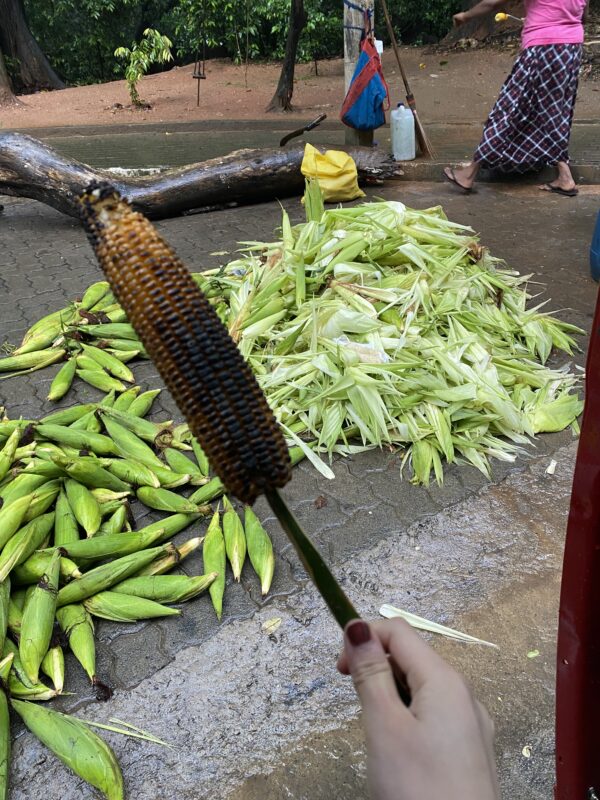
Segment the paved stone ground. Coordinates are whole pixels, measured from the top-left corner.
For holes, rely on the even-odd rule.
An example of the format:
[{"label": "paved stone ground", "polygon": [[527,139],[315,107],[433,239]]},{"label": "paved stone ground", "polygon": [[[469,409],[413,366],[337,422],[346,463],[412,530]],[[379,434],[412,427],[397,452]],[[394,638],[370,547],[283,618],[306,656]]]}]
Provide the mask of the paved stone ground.
[{"label": "paved stone ground", "polygon": [[[479,697],[492,709],[498,728],[498,762],[506,798],[538,800],[552,796],[554,642],[561,550],[576,446],[570,433],[541,437],[529,458],[511,466],[496,464],[492,483],[470,468],[449,469],[444,487],[414,487],[400,480],[397,455],[373,452],[335,464],[336,480],[328,483],[303,463],[285,493],[362,612],[373,617],[386,601],[498,643],[500,651],[465,647],[439,640],[434,645],[469,676]],[[103,722],[113,715],[152,730],[176,746],[171,750],[110,736],[124,768],[130,798],[233,798],[240,800],[287,798],[358,800],[366,797],[364,752],[354,695],[334,667],[340,636],[263,504],[258,506],[279,553],[272,595],[263,604],[254,578],[246,571],[241,585],[227,586],[224,621],[218,626],[206,597],[186,605],[181,618],[135,626],[98,625],[98,673],[116,688],[114,699],[97,705],[76,664],[68,660],[68,689],[76,694],[63,700],[63,707]],[[450,217],[472,225],[496,254],[548,286],[547,296],[565,318],[589,330],[596,288],[590,278],[587,255],[600,194],[589,190],[572,200],[539,194],[534,188],[482,187],[477,196],[463,197],[449,187],[421,183],[387,188],[376,193],[421,207],[442,203]],[[17,341],[29,324],[82,292],[100,274],[78,224],[32,201],[7,199],[0,220],[0,340]],[[236,240],[270,238],[281,214],[277,203],[164,221],[158,225],[192,269],[214,266],[221,258],[207,253],[234,249]],[[92,791],[76,781],[27,734],[15,726],[12,800],[51,800],[93,797]],[[0,383],[0,399],[12,416],[36,417],[50,410],[45,398],[53,369]],[[152,366],[145,363],[135,371],[143,385],[159,384]],[[280,616],[283,624],[271,638],[260,630],[262,622]],[[170,399],[163,397],[157,413],[176,414]],[[96,396],[93,389],[79,387],[76,395],[79,402]],[[303,215],[296,200],[285,204],[297,221]],[[559,462],[552,478],[544,471],[551,457]],[[197,573],[200,560],[191,558],[185,569]],[[541,651],[537,660],[525,656],[532,648]],[[531,746],[532,758],[522,756],[524,745]],[[327,499],[324,508],[314,504],[319,495]]]}]

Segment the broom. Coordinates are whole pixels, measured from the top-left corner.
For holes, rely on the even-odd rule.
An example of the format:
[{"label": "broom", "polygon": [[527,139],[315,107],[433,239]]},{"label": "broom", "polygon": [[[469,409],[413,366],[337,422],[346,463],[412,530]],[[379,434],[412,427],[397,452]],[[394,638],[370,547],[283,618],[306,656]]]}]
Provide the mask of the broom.
[{"label": "broom", "polygon": [[417,113],[415,98],[410,88],[406,74],[401,61],[398,45],[396,40],[388,10],[386,0],[381,0],[387,28],[388,32],[400,71],[405,88],[407,104],[413,113],[415,121],[415,128],[416,136],[420,151],[422,155],[432,159],[434,158],[435,153]]}]

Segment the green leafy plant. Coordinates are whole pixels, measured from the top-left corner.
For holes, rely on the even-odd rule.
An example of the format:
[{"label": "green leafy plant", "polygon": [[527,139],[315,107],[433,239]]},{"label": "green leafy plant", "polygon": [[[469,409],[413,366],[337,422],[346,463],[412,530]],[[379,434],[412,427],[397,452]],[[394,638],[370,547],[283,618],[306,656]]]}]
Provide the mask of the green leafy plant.
[{"label": "green leafy plant", "polygon": [[134,106],[140,107],[145,105],[137,92],[137,84],[153,64],[160,63],[165,63],[172,60],[171,46],[172,42],[168,37],[151,28],[147,28],[144,32],[141,40],[137,43],[133,43],[131,48],[121,47],[117,48],[114,53],[115,57],[128,60],[125,69],[125,75],[131,100]]}]

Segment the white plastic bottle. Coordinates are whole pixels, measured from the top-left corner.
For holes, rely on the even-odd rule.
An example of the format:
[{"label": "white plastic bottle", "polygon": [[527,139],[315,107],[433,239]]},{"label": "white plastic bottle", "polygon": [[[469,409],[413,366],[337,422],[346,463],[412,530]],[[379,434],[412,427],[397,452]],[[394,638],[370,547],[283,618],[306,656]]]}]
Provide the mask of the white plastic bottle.
[{"label": "white plastic bottle", "polygon": [[397,108],[391,112],[391,141],[393,157],[397,161],[415,160],[416,154],[415,131],[414,116],[411,110],[402,103],[399,103]]}]

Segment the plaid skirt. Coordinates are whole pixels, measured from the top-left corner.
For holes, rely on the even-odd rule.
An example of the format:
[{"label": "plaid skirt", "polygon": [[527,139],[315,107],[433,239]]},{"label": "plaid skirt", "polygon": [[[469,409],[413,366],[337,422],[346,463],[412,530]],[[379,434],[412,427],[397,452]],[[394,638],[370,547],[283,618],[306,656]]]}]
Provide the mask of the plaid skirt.
[{"label": "plaid skirt", "polygon": [[485,125],[482,140],[473,158],[483,167],[509,173],[522,173],[569,160],[568,147],[582,57],[582,46],[578,44],[558,44],[528,47],[521,52],[503,86],[498,99]]}]

